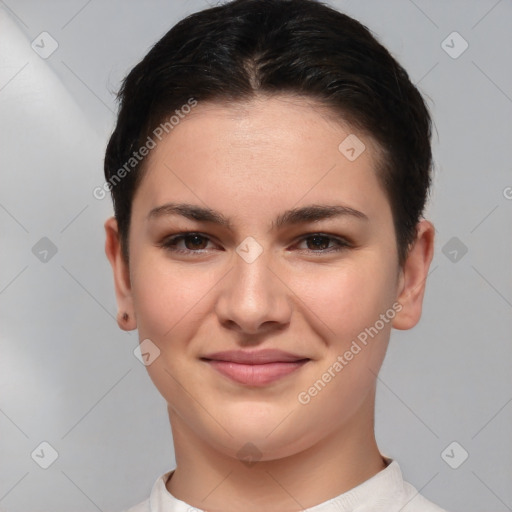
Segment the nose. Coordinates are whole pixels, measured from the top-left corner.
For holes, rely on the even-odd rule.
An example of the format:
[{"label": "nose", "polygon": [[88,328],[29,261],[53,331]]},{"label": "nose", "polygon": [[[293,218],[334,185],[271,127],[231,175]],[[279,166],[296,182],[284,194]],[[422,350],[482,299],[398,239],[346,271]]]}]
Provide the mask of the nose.
[{"label": "nose", "polygon": [[292,310],[291,292],[286,286],[276,270],[272,269],[272,265],[265,251],[254,261],[248,262],[236,254],[234,256],[234,266],[223,281],[221,291],[216,303],[216,312],[221,324],[225,327],[243,334],[255,335],[268,333],[275,330],[280,330],[289,324]]}]

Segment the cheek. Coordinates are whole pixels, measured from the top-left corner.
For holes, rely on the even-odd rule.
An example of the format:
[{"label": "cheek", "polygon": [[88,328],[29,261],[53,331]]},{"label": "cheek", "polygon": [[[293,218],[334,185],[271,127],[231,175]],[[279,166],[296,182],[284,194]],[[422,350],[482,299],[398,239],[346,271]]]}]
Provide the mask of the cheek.
[{"label": "cheek", "polygon": [[305,273],[298,276],[291,287],[297,294],[310,312],[318,317],[326,326],[328,338],[334,339],[336,344],[345,344],[356,337],[364,329],[374,324],[381,314],[391,307],[394,295],[394,276],[391,270],[392,262],[380,257],[377,252],[368,251],[365,255],[360,255],[356,258],[348,259],[341,265],[335,268],[320,268],[310,273]]},{"label": "cheek", "polygon": [[[137,318],[137,328],[140,340],[150,339],[159,349],[158,356],[146,368],[153,383],[168,403],[173,407],[183,408],[187,406],[188,399],[183,386],[189,387],[190,369],[184,362],[188,360],[187,352],[190,348],[190,341],[198,337],[207,337],[208,333],[200,332],[204,320],[211,308],[209,294],[216,281],[211,273],[197,269],[188,271],[172,266],[160,255],[154,256],[147,255],[133,262],[135,271],[132,281],[133,300]],[[204,387],[203,377],[200,373],[194,375],[194,386]]]},{"label": "cheek", "polygon": [[[155,255],[149,254],[134,262],[135,271],[132,280],[132,286],[134,305],[137,316],[137,327],[141,337],[153,337],[164,343],[171,337],[181,341],[185,335],[183,330],[186,326],[197,325],[197,320],[203,313],[209,295],[216,282],[214,272],[208,272],[198,266],[191,265],[186,269],[181,268],[175,264],[171,264],[165,257],[155,251]],[[176,332],[181,332],[181,336],[176,336]]]},{"label": "cheek", "polygon": [[[316,274],[315,284],[311,280],[303,289],[308,308],[316,314],[329,329],[326,335],[326,353],[321,365],[304,381],[297,397],[300,411],[312,432],[317,433],[319,429],[327,431],[346,422],[365,402],[374,388],[375,380],[385,356],[391,328],[391,316],[384,322],[380,316],[390,310],[393,302],[393,278],[389,268],[374,254],[359,266],[355,264],[324,275],[320,280]],[[320,426],[314,418],[322,418]]]}]

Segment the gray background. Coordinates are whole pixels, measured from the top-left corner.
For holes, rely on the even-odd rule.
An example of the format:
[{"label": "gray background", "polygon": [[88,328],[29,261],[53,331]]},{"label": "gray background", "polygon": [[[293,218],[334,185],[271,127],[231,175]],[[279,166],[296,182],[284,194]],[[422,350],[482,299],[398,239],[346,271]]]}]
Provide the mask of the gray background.
[{"label": "gray background", "polygon": [[[56,1],[0,0],[0,218],[2,258],[0,268],[0,509],[7,511],[117,511],[146,499],[155,478],[175,465],[165,404],[132,351],[138,344],[137,334],[118,330],[111,270],[104,255],[103,220],[112,213],[110,199],[96,200],[92,188],[103,185],[102,162],[104,148],[114,120],[114,94],[123,76],[174,23],[187,14],[208,6],[204,1]],[[427,497],[454,512],[512,511],[512,393],[510,365],[512,358],[512,165],[510,161],[512,101],[512,2],[508,0],[451,1],[367,0],[330,2],[369,26],[405,67],[427,97],[435,120],[435,183],[427,214],[437,227],[436,249],[421,322],[413,331],[395,331],[381,375],[376,409],[376,431],[382,452],[398,460],[407,479]],[[45,30],[59,45],[50,57],[44,59],[30,47],[34,39],[40,53],[52,48]],[[51,450],[37,447],[46,440],[59,455],[47,470],[38,465],[50,462]],[[465,42],[450,33],[457,31],[470,46],[456,58]],[[466,450],[469,458],[455,470],[462,458]]]}]

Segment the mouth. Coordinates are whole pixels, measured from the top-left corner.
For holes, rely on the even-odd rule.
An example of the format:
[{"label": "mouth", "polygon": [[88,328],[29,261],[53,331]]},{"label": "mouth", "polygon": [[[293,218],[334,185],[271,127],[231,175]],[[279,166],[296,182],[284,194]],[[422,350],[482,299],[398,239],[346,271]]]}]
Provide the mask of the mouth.
[{"label": "mouth", "polygon": [[298,370],[308,362],[310,358],[272,349],[264,349],[256,351],[246,351],[242,350],[218,352],[200,358],[215,370],[224,376],[240,384],[251,386],[264,386],[276,381]]}]

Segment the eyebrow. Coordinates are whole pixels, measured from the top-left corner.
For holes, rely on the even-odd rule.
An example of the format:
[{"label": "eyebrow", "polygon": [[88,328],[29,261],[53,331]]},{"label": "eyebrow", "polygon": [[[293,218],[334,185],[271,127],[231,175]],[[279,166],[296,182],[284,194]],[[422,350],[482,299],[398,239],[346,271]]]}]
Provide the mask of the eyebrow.
[{"label": "eyebrow", "polygon": [[[338,205],[314,205],[307,206],[288,210],[277,216],[276,220],[271,223],[273,229],[282,227],[286,225],[295,225],[303,223],[310,223],[336,217],[347,216],[361,220],[368,221],[369,219],[364,213],[350,207]],[[232,225],[231,221],[219,212],[217,212],[207,207],[184,203],[166,203],[166,204],[153,208],[149,213],[147,217],[148,220],[174,215],[179,215],[191,220],[201,222],[207,222],[222,226],[231,229]]]}]

